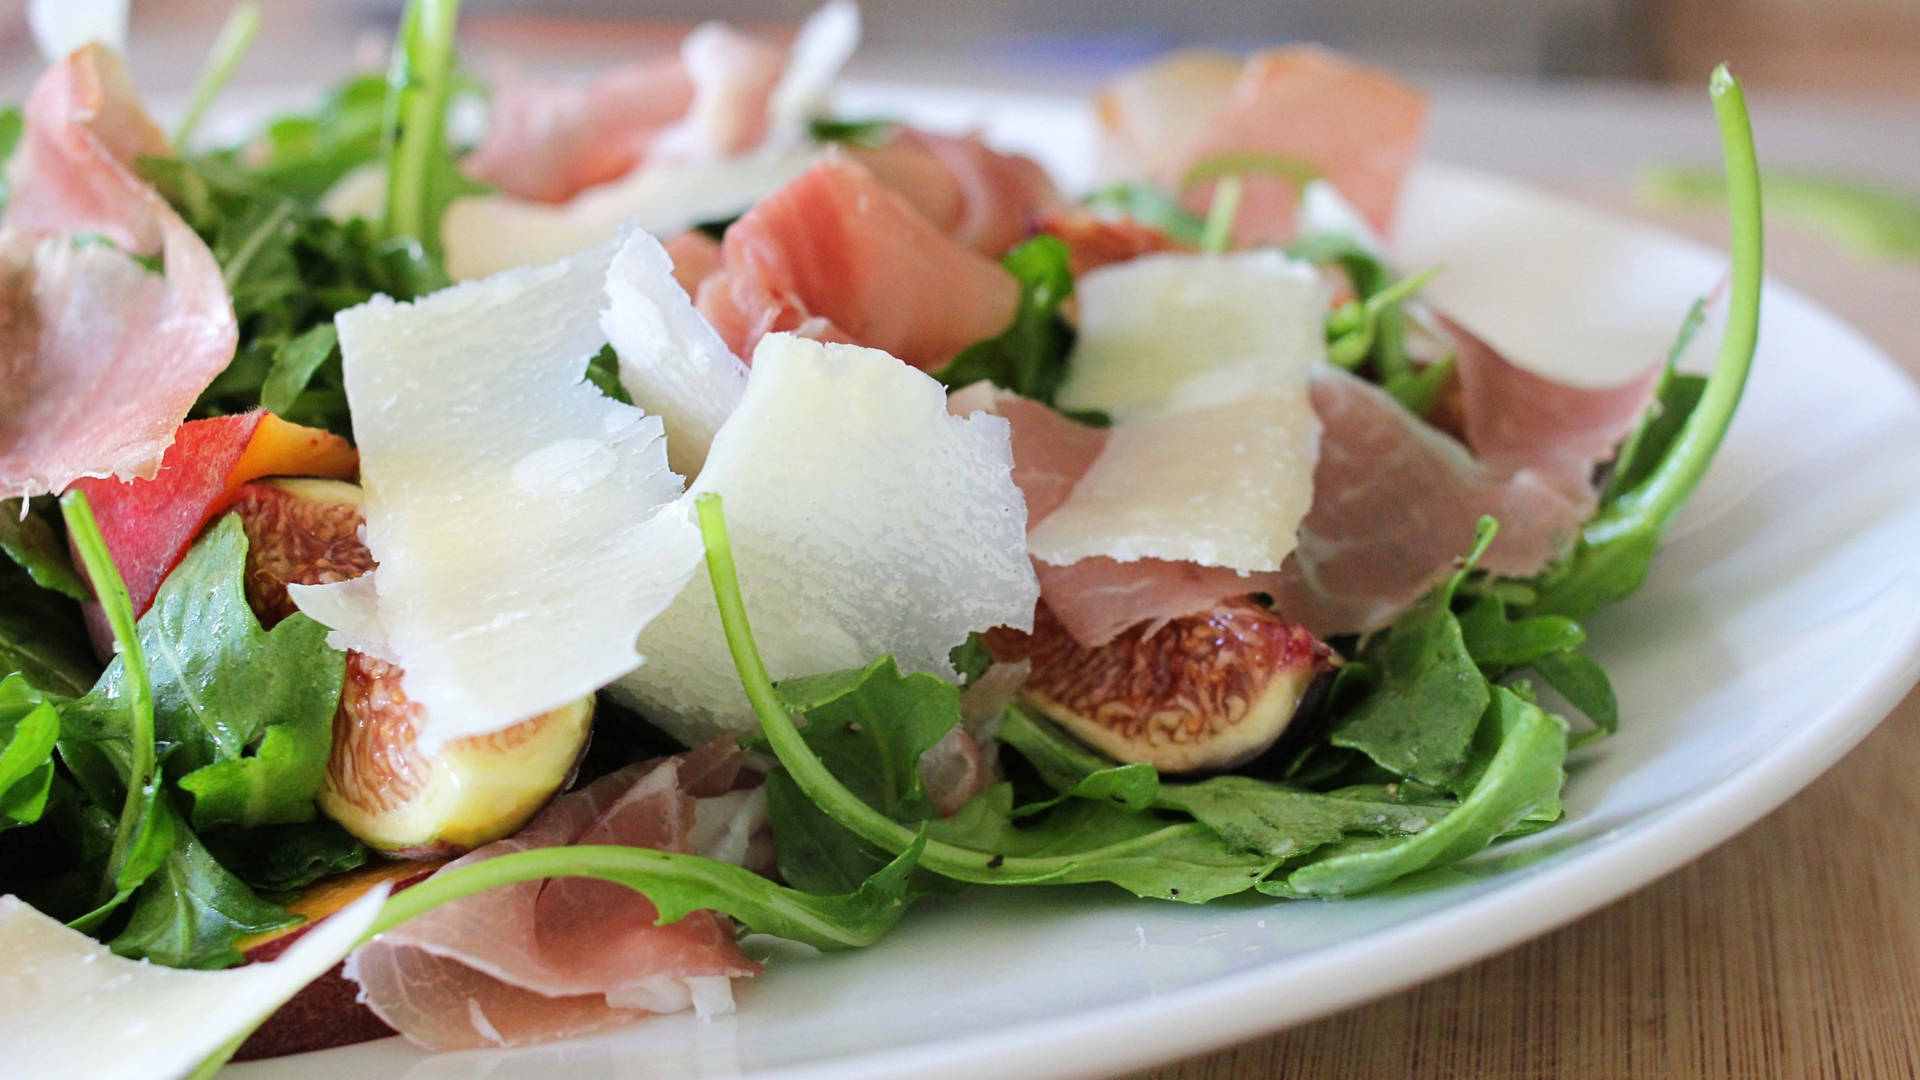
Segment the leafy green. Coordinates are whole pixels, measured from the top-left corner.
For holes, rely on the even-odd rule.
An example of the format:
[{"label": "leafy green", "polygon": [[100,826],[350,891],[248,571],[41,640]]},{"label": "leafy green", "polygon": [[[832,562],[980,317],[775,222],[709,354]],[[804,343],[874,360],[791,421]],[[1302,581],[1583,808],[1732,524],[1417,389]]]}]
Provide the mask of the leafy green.
[{"label": "leafy green", "polygon": [[217,861],[250,887],[263,893],[286,894],[326,877],[352,870],[366,863],[370,855],[369,849],[333,822],[323,819],[295,824],[209,831],[203,839]]},{"label": "leafy green", "polygon": [[1307,791],[1249,777],[1226,775],[1188,784],[1161,784],[1158,806],[1186,812],[1213,830],[1237,850],[1256,852],[1291,861],[1352,834],[1407,836],[1419,833],[1454,810],[1455,801],[1430,791],[1418,799],[1392,794],[1377,786],[1322,792]]},{"label": "leafy green", "polygon": [[301,919],[264,900],[218,862],[191,829],[180,819],[169,798],[161,797],[155,812],[169,823],[165,830],[175,838],[155,872],[136,892],[126,927],[107,944],[117,953],[174,967],[193,968],[223,968],[243,959],[233,943],[239,937],[295,925]]},{"label": "leafy green", "polygon": [[205,67],[192,89],[188,106],[176,128],[173,140],[175,146],[187,146],[210,104],[228,81],[257,34],[261,16],[259,4],[252,2],[245,2],[234,5],[209,52]]},{"label": "leafy green", "polygon": [[1637,449],[1628,471],[1643,478],[1619,490],[1586,525],[1570,557],[1541,576],[1530,612],[1582,617],[1601,605],[1627,596],[1640,586],[1662,534],[1698,485],[1725,436],[1746,385],[1757,341],[1763,271],[1761,197],[1750,124],[1739,83],[1722,66],[1713,73],[1711,93],[1722,138],[1729,194],[1733,266],[1726,327],[1716,364],[1694,405],[1653,462],[1651,453]]},{"label": "leafy green", "polygon": [[589,361],[585,374],[585,380],[610,399],[629,405],[633,404],[631,397],[619,379],[618,368],[618,358],[611,345],[606,345]]},{"label": "leafy green", "polygon": [[[1764,176],[1764,207],[1769,216],[1799,223],[1860,254],[1885,259],[1920,261],[1920,198],[1916,193],[1844,177],[1769,172]],[[1683,167],[1654,170],[1642,184],[1643,196],[1658,204],[1702,205],[1726,201],[1729,187],[1726,175]]]},{"label": "leafy green", "polygon": [[1118,764],[1090,751],[1048,723],[1038,719],[1019,706],[1008,708],[998,732],[998,739],[1032,765],[1047,785],[1059,793],[1057,798],[1019,807],[1014,811],[1015,817],[1025,817],[1070,798],[1110,801],[1131,810],[1143,810],[1155,805],[1162,789],[1156,769],[1144,763]]},{"label": "leafy green", "polygon": [[845,144],[864,147],[876,147],[884,144],[892,138],[899,126],[897,121],[879,118],[858,119],[829,117],[816,117],[808,122],[808,136],[815,142]]},{"label": "leafy green", "polygon": [[200,397],[194,416],[230,415],[265,406],[290,421],[352,434],[339,355],[330,330],[334,314],[382,293],[405,301],[449,284],[444,269],[411,239],[383,239],[364,218],[339,223],[274,184],[268,169],[250,173],[220,155],[194,160],[142,158],[138,167],[209,245],[228,282],[240,333],[234,359]]},{"label": "leafy green", "polygon": [[1476,737],[1477,755],[1486,758],[1461,804],[1440,820],[1404,838],[1347,842],[1285,875],[1261,884],[1261,891],[1283,896],[1339,896],[1367,891],[1423,869],[1445,865],[1484,849],[1492,841],[1521,825],[1529,816],[1544,812],[1556,817],[1567,745],[1566,724],[1509,689],[1495,687],[1486,720]]},{"label": "leafy green", "polygon": [[62,757],[102,805],[108,805],[115,782],[124,792],[111,846],[108,852],[95,908],[71,923],[83,931],[97,926],[158,869],[173,841],[170,818],[158,812],[161,778],[155,732],[155,711],[144,646],[137,632],[128,593],[106,547],[84,493],[76,488],[61,497],[61,505],[72,542],[112,632],[122,674],[94,704],[95,713],[110,720],[115,740],[89,752],[61,743]]},{"label": "leafy green", "polygon": [[[136,677],[151,685],[154,730],[168,748],[168,766],[191,801],[193,826],[282,824],[310,820],[331,744],[332,720],[344,674],[344,656],[325,644],[326,628],[298,612],[265,631],[245,601],[243,579],[247,541],[238,517],[229,515],[208,531],[164,582],[138,628],[138,643],[148,662]],[[129,656],[116,657],[92,692],[68,708],[67,720],[83,737],[106,738],[137,674]]]},{"label": "leafy green", "polygon": [[5,562],[0,562],[0,677],[18,671],[42,693],[64,699],[85,695],[100,670],[86,631],[79,606],[70,599],[34,584],[26,571]]},{"label": "leafy green", "polygon": [[1690,306],[1677,333],[1654,391],[1654,400],[1643,420],[1622,444],[1613,464],[1601,496],[1601,505],[1609,505],[1623,493],[1644,483],[1653,469],[1669,450],[1698,403],[1707,383],[1704,376],[1679,373],[1677,365],[1705,323],[1708,300],[1703,297]]},{"label": "leafy green", "polygon": [[[1383,320],[1391,313],[1397,315],[1400,304],[1425,286],[1439,272],[1439,268],[1431,268],[1418,274],[1398,280],[1364,297],[1341,305],[1328,317],[1328,361],[1351,371],[1374,354]],[[1405,374],[1404,357],[1390,363],[1383,363],[1382,358],[1373,356],[1376,371],[1382,380]]]},{"label": "leafy green", "polygon": [[231,171],[242,172],[261,189],[312,206],[352,170],[379,160],[382,150],[387,88],[385,77],[378,75],[358,75],[340,84],[310,113],[284,116],[272,122],[258,139],[240,148],[212,156]]},{"label": "leafy green", "polygon": [[1004,265],[1021,285],[1021,298],[1012,324],[1000,334],[967,347],[933,375],[948,387],[960,387],[982,380],[1050,405],[1066,375],[1067,356],[1073,342],[1073,333],[1059,312],[1075,290],[1068,247],[1056,237],[1041,235],[1022,243],[1006,255]]},{"label": "leafy green", "polygon": [[443,256],[440,224],[448,205],[458,196],[487,190],[460,172],[446,139],[447,109],[455,87],[455,37],[459,0],[410,0],[402,17],[401,33],[389,75],[384,144],[387,164],[387,184],[382,229],[386,236],[412,239],[436,260]]},{"label": "leafy green", "polygon": [[1214,188],[1203,223],[1199,244],[1200,250],[1209,253],[1224,253],[1231,248],[1234,229],[1243,192],[1243,184],[1238,174],[1232,174],[1221,178]]},{"label": "leafy green", "polygon": [[16,500],[0,501],[0,550],[27,572],[36,585],[79,601],[90,599],[91,595],[84,582],[75,571],[64,544],[50,523],[37,508]]},{"label": "leafy green", "polygon": [[1450,608],[1455,595],[1492,540],[1496,527],[1490,519],[1482,519],[1474,547],[1459,570],[1415,605],[1362,651],[1361,656],[1377,683],[1353,710],[1335,722],[1330,738],[1334,745],[1360,750],[1389,771],[1436,787],[1457,790],[1469,761],[1472,739],[1491,696],[1488,684],[1468,650],[1460,624]]},{"label": "leafy green", "polygon": [[1435,274],[1434,269],[1402,281],[1378,253],[1350,235],[1342,233],[1321,233],[1300,238],[1287,247],[1289,256],[1323,266],[1336,265],[1345,273],[1356,297],[1330,315],[1327,329],[1330,359],[1344,367],[1370,375],[1413,412],[1424,416],[1453,365],[1449,357],[1417,370],[1408,359],[1406,349],[1406,320],[1400,304]]},{"label": "leafy green", "polygon": [[1278,177],[1303,185],[1322,176],[1320,169],[1306,160],[1291,156],[1262,151],[1225,151],[1198,160],[1184,173],[1177,188],[1183,194],[1207,182],[1246,175],[1262,175]]},{"label": "leafy green", "polygon": [[[1170,823],[1105,802],[1071,799],[1030,825],[1015,825],[1011,789],[1003,784],[980,794],[956,815],[931,825],[936,838],[927,840],[918,860],[925,869],[955,880],[999,885],[1107,881],[1142,895],[1196,902],[1248,889],[1278,861],[1230,850],[1212,831],[1194,822]],[[861,718],[848,723],[895,722],[893,717],[833,695],[866,694],[876,684],[896,708],[911,707],[904,731],[876,737],[867,749],[893,754],[893,761],[866,764],[866,777],[885,776],[909,794],[895,803],[913,813],[918,781],[905,779],[915,765],[914,747],[924,748],[936,725],[942,733],[958,720],[957,697],[949,686],[889,676],[890,660],[863,670],[809,681],[802,690],[777,691],[761,663],[746,620],[718,496],[707,493],[695,501],[717,604],[736,668],[762,726],[762,733],[794,788],[824,814],[867,843],[889,852],[902,852],[921,839],[922,825],[909,825],[872,806],[848,788],[813,750],[788,711],[789,700],[806,706],[810,730],[821,709],[833,708]]]},{"label": "leafy green", "polygon": [[1096,190],[1084,196],[1083,203],[1095,212],[1125,218],[1160,230],[1176,243],[1191,247],[1200,246],[1204,227],[1203,220],[1184,207],[1174,196],[1159,188],[1141,184],[1117,184]]},{"label": "leafy green", "polygon": [[11,194],[11,180],[4,167],[10,160],[24,132],[24,120],[20,109],[14,106],[0,107],[0,211],[4,210]]},{"label": "leafy green", "polygon": [[14,674],[0,680],[0,832],[38,821],[45,810],[54,775],[53,756],[60,729],[58,712],[22,675]]}]

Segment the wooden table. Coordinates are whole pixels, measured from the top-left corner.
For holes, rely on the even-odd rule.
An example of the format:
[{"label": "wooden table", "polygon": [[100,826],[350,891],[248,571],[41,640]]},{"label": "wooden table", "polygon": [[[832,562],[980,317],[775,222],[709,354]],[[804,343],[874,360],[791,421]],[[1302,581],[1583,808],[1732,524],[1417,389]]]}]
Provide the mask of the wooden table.
[{"label": "wooden table", "polygon": [[[1806,791],[1727,845],[1621,902],[1503,955],[1403,993],[1241,1046],[1143,1074],[1138,1080],[1432,1080],[1780,1078],[1920,1078],[1920,693],[1916,690],[1864,743]],[[1774,226],[1769,232],[1769,268],[1855,323],[1920,376],[1920,268],[1864,265],[1811,237]],[[1661,223],[1721,244],[1711,217],[1664,217]]]}]

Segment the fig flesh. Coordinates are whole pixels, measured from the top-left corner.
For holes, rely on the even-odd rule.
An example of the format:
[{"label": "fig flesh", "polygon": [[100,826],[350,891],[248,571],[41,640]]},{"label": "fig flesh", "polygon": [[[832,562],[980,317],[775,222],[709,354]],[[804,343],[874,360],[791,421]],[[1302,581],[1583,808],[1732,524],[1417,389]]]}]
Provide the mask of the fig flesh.
[{"label": "fig flesh", "polygon": [[[321,811],[363,842],[384,852],[414,859],[452,855],[514,833],[568,782],[587,743],[593,710],[590,696],[492,734],[449,741],[428,755],[417,740],[423,710],[406,696],[402,668],[364,653],[349,651],[325,782],[317,800]],[[271,626],[295,611],[286,586],[344,581],[372,569],[375,564],[361,537],[360,488],[343,482],[313,479],[278,479],[245,485],[234,502],[250,540],[244,581],[249,602],[264,624]]]},{"label": "fig flesh", "polygon": [[1333,670],[1335,653],[1303,628],[1289,623],[1249,598],[1235,598],[1196,615],[1132,627],[1104,646],[1089,649],[1075,641],[1043,603],[1031,635],[1000,631],[988,638],[997,659],[1028,659],[1033,666],[1020,699],[1094,749],[1125,763],[1145,762],[1168,774],[1228,769],[1257,757],[1280,738],[1314,681]]}]

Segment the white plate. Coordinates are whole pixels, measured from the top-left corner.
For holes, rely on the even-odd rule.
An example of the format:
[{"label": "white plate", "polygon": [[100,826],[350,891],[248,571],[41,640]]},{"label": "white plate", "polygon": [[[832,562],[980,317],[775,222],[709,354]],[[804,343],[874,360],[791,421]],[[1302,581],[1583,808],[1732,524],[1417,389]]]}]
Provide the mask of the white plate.
[{"label": "white plate", "polygon": [[[827,957],[778,946],[763,977],[739,986],[737,1016],[706,1024],[683,1015],[654,1019],[608,1035],[522,1051],[427,1055],[396,1039],[234,1068],[236,1078],[626,1078],[1070,1077],[1117,1073],[1227,1044],[1399,989],[1522,942],[1636,889],[1722,842],[1798,791],[1858,741],[1920,676],[1920,396],[1906,377],[1855,332],[1788,289],[1768,285],[1759,362],[1731,438],[1638,595],[1591,621],[1592,647],[1615,679],[1624,712],[1621,735],[1575,755],[1564,824],[1386,894],[1338,902],[1223,902],[1203,908],[1136,900],[1100,887],[973,892],[923,903],[878,947]],[[1465,298],[1529,296],[1496,331],[1527,342],[1579,335],[1648,360],[1662,354],[1686,306],[1718,282],[1725,259],[1712,251],[1490,178],[1432,165],[1415,177],[1402,210],[1400,256],[1409,266],[1443,262]],[[1086,178],[1092,141],[1080,107],[1058,101],[861,88],[849,95],[853,107],[919,116],[946,126],[984,120],[1001,141],[1036,152],[1074,182]]]}]

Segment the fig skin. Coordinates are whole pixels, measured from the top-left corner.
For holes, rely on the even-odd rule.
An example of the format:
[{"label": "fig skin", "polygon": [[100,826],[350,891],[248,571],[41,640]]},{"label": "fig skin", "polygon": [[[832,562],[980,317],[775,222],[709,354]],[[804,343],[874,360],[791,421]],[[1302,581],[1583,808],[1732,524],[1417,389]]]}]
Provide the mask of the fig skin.
[{"label": "fig skin", "polygon": [[1033,665],[1020,699],[1089,746],[1123,763],[1145,762],[1168,774],[1218,771],[1247,763],[1269,748],[1286,729],[1311,686],[1338,663],[1334,651],[1303,628],[1286,622],[1249,598],[1236,598],[1156,627],[1137,625],[1102,647],[1088,649],[1074,640],[1043,603],[1031,634],[1001,631],[987,637],[997,660],[1027,659]]},{"label": "fig skin", "polygon": [[[349,650],[325,781],[317,801],[322,812],[374,849],[403,858],[426,859],[452,856],[514,833],[570,781],[588,743],[594,698],[584,698],[496,733],[451,741],[429,756],[416,741],[421,709],[404,692],[404,671],[394,663]],[[254,482],[242,488],[233,504],[250,541],[244,576],[248,601],[264,624],[270,627],[295,612],[287,585],[336,583],[372,570],[376,564],[362,541],[361,488],[341,481],[300,478]]]}]

